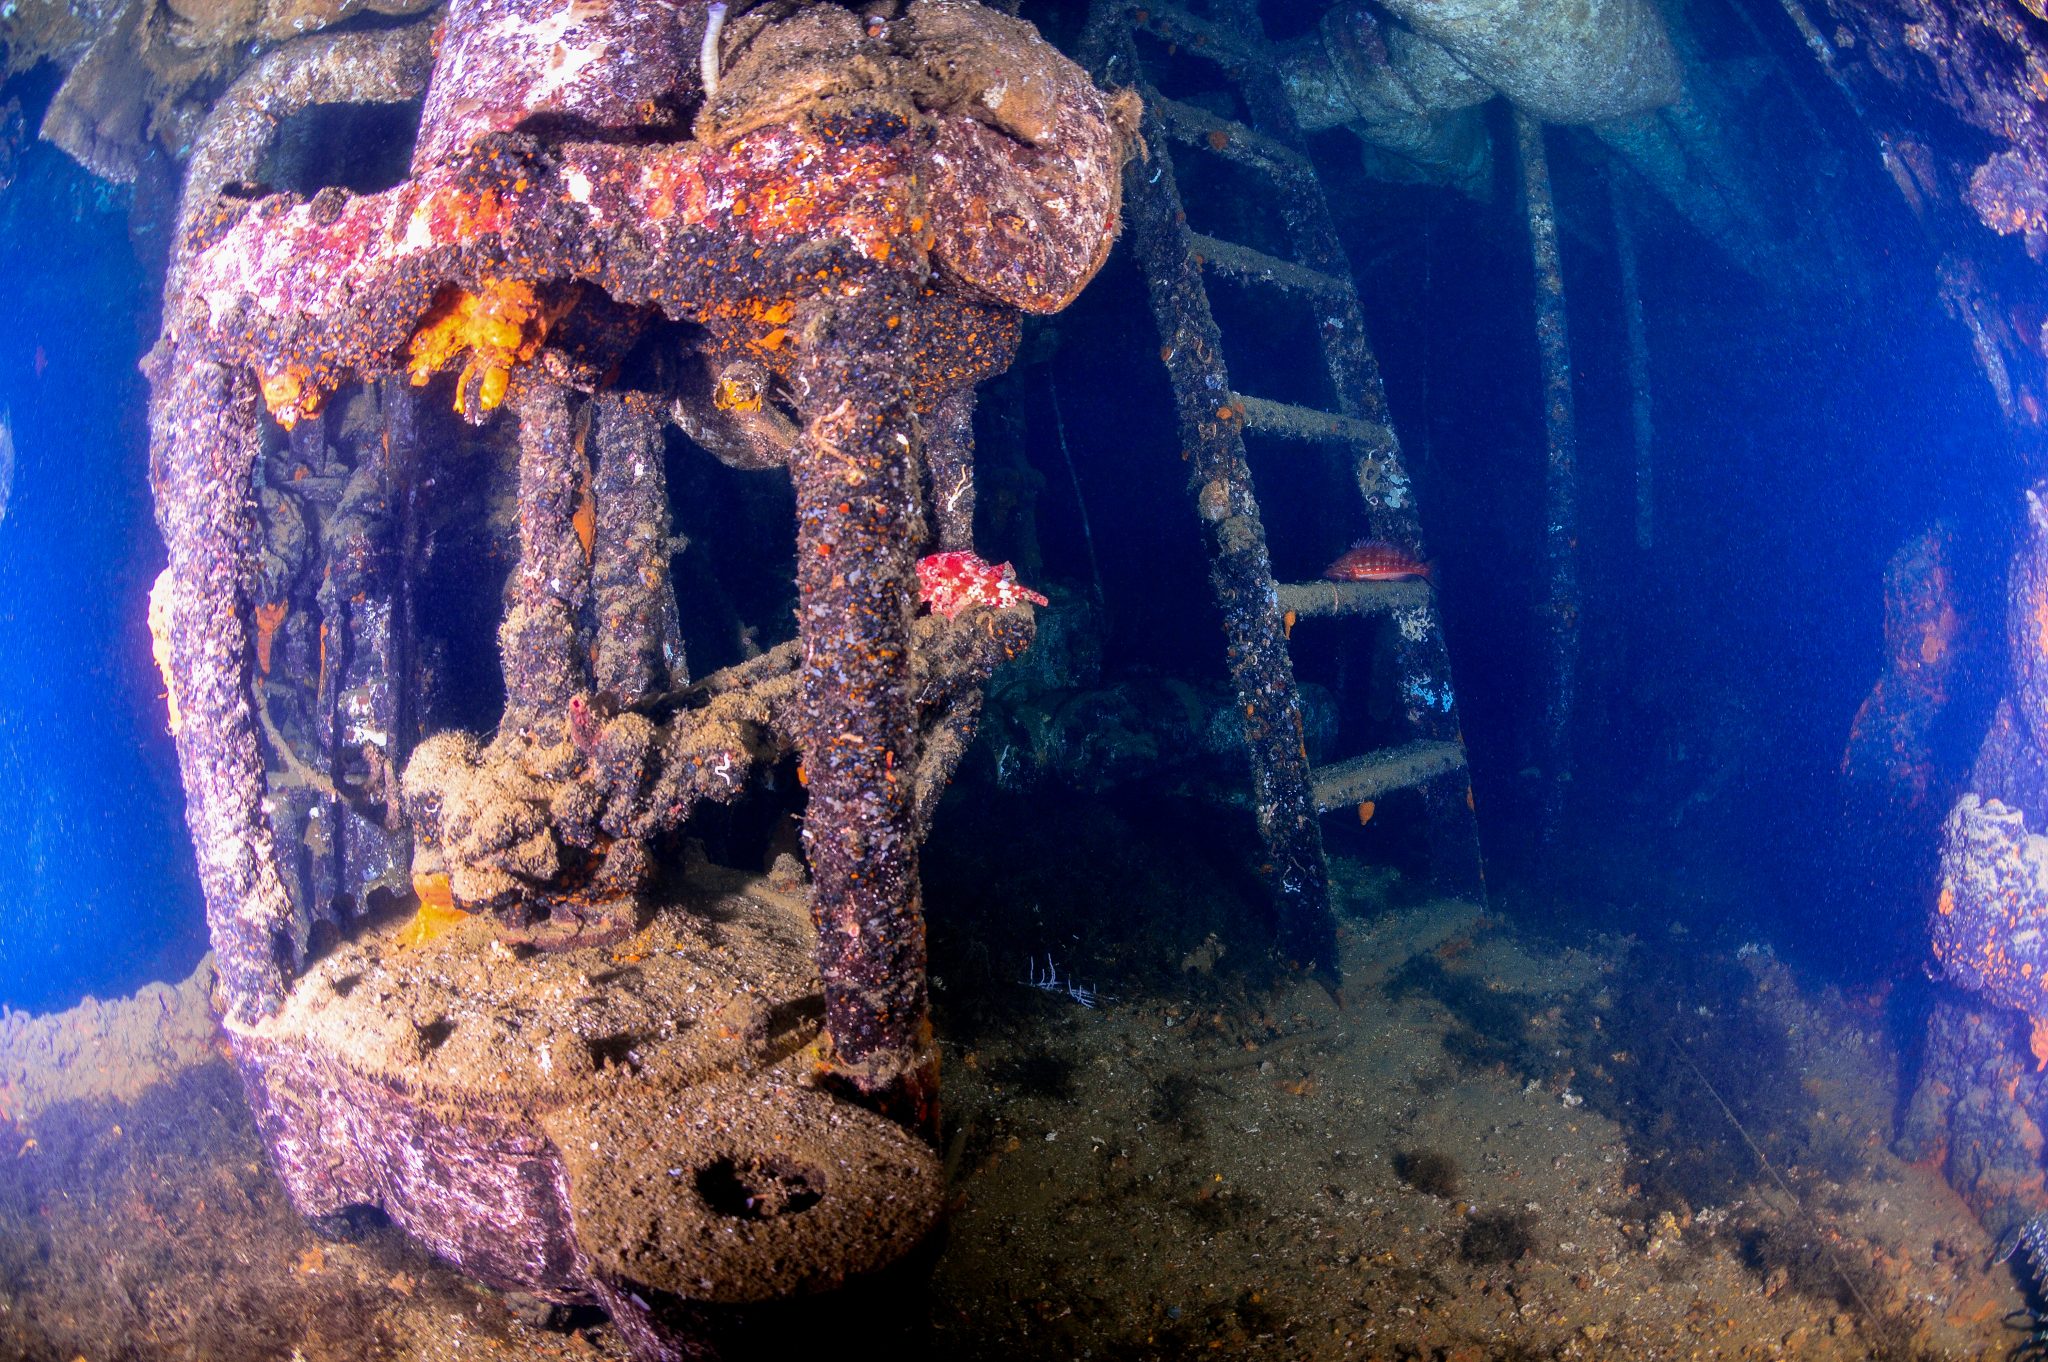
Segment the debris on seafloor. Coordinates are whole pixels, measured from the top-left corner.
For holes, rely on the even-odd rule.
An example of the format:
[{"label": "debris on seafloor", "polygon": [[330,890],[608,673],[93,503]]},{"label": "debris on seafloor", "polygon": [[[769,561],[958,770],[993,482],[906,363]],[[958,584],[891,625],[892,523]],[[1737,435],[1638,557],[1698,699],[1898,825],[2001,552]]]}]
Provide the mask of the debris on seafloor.
[{"label": "debris on seafloor", "polygon": [[1085,1009],[1096,1009],[1103,1001],[1115,1001],[1114,995],[1102,995],[1091,985],[1083,985],[1070,975],[1062,979],[1052,954],[1046,953],[1044,970],[1039,969],[1035,957],[1027,960],[1027,978],[1021,982],[1037,991],[1064,996]]}]

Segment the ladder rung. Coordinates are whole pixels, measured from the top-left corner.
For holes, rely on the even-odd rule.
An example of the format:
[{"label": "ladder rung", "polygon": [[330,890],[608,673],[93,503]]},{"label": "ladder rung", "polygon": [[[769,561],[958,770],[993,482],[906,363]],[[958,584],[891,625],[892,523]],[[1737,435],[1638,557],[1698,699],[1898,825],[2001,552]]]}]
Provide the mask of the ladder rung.
[{"label": "ladder rung", "polygon": [[1354,290],[1350,281],[1235,243],[1190,231],[1188,238],[1190,248],[1200,256],[1204,265],[1232,277],[1267,283],[1292,291],[1347,296]]},{"label": "ladder rung", "polygon": [[1389,428],[1378,423],[1306,407],[1233,393],[1233,402],[1242,407],[1246,428],[1289,438],[1310,441],[1341,440],[1376,449],[1397,448],[1396,438]]},{"label": "ladder rung", "polygon": [[1292,613],[1298,619],[1329,616],[1365,615],[1396,610],[1428,607],[1432,592],[1426,579],[1409,579],[1393,581],[1322,581],[1276,584],[1277,604],[1283,615]]},{"label": "ladder rung", "polygon": [[1188,145],[1201,147],[1283,179],[1313,175],[1313,165],[1304,157],[1285,145],[1235,120],[1220,117],[1198,107],[1165,97],[1154,90],[1143,91],[1146,107],[1156,114],[1168,135]]},{"label": "ladder rung", "polygon": [[1314,803],[1321,813],[1375,799],[1390,791],[1420,786],[1437,777],[1465,768],[1463,745],[1454,741],[1419,740],[1316,769],[1312,774]]}]

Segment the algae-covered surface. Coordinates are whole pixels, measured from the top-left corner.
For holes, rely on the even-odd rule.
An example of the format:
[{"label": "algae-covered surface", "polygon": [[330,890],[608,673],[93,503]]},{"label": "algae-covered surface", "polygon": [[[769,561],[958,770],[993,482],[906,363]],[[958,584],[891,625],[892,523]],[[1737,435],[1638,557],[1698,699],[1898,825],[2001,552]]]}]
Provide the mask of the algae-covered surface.
[{"label": "algae-covered surface", "polygon": [[[1339,862],[1344,986],[1337,992],[1271,964],[1239,883],[1199,821],[1136,827],[1101,814],[1047,825],[1068,856],[997,836],[997,808],[941,837],[929,864],[953,1209],[927,1281],[896,1306],[926,1323],[906,1354],[959,1358],[1896,1358],[1997,1356],[2021,1340],[2007,1316],[2022,1306],[2011,1271],[1937,1174],[1889,1153],[1901,1064],[1878,1001],[1817,990],[1759,946],[1711,946],[1665,931],[1636,937],[1539,935],[1517,915],[1404,893],[1394,876]],[[213,1053],[166,1050],[156,1082],[109,1097],[71,1094],[11,1121],[0,1153],[0,1358],[346,1359],[624,1357],[624,1347],[599,1314],[547,1306],[467,1284],[384,1227],[323,1241],[294,1214],[250,1127],[237,1079]],[[165,1005],[157,993],[91,1009],[107,1039],[78,1038],[64,1062],[74,1070],[133,1029],[106,1020]]]}]

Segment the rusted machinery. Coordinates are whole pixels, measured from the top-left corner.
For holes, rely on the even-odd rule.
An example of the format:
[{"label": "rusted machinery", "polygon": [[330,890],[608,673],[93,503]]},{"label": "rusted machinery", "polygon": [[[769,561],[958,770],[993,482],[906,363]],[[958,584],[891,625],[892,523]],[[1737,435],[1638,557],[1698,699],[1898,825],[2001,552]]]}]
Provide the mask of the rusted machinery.
[{"label": "rusted machinery", "polygon": [[[1019,22],[963,0],[920,0],[899,10],[661,0],[605,7],[540,0],[456,0],[434,40],[421,28],[311,39],[256,66],[214,112],[194,154],[152,377],[153,482],[171,560],[153,601],[230,1042],[281,1175],[309,1216],[375,1205],[469,1273],[552,1299],[602,1303],[643,1357],[683,1356],[706,1309],[830,1287],[895,1260],[936,1220],[936,1060],[927,1015],[917,848],[978,715],[980,682],[1033,635],[1026,596],[970,555],[972,390],[1011,360],[1021,311],[1057,311],[1091,278],[1114,240],[1132,114]],[[729,464],[786,469],[796,492],[798,638],[694,682],[679,646],[662,429],[671,417]],[[432,729],[435,669],[417,617],[424,507],[464,477],[496,481],[508,574],[497,638],[505,701],[492,734]],[[408,177],[380,193],[252,191],[281,122],[310,105],[424,98]],[[681,864],[679,828],[788,753],[800,761],[809,880],[748,888]],[[512,412],[515,438],[430,439],[410,387],[444,378],[466,422]],[[916,558],[943,547],[965,586],[919,616]],[[410,890],[420,913],[396,934],[363,912]]]}]

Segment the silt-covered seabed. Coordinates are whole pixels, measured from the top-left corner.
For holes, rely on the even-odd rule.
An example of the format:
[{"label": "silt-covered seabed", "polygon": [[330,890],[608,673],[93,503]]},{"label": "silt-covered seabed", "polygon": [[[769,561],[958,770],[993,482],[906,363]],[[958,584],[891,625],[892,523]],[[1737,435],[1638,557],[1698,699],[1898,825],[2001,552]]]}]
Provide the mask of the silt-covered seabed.
[{"label": "silt-covered seabed", "polygon": [[[1811,989],[1765,945],[1696,941],[1688,931],[1530,933],[1509,916],[1415,893],[1390,872],[1339,859],[1341,991],[1272,969],[1221,839],[1192,806],[1138,813],[1041,803],[1029,818],[996,802],[951,810],[933,847],[934,988],[947,1083],[945,1149],[953,1202],[925,1284],[882,1287],[868,1326],[907,1357],[1968,1357],[2018,1343],[2014,1276],[1937,1171],[1891,1153],[1898,1067],[1880,997]],[[366,1223],[323,1239],[294,1213],[251,1128],[239,1085],[206,1036],[202,980],[49,1017],[9,1014],[4,1065],[13,1152],[0,1161],[0,1352],[19,1357],[395,1358],[624,1356],[603,1317],[486,1291],[439,1267],[395,1230]]]}]

